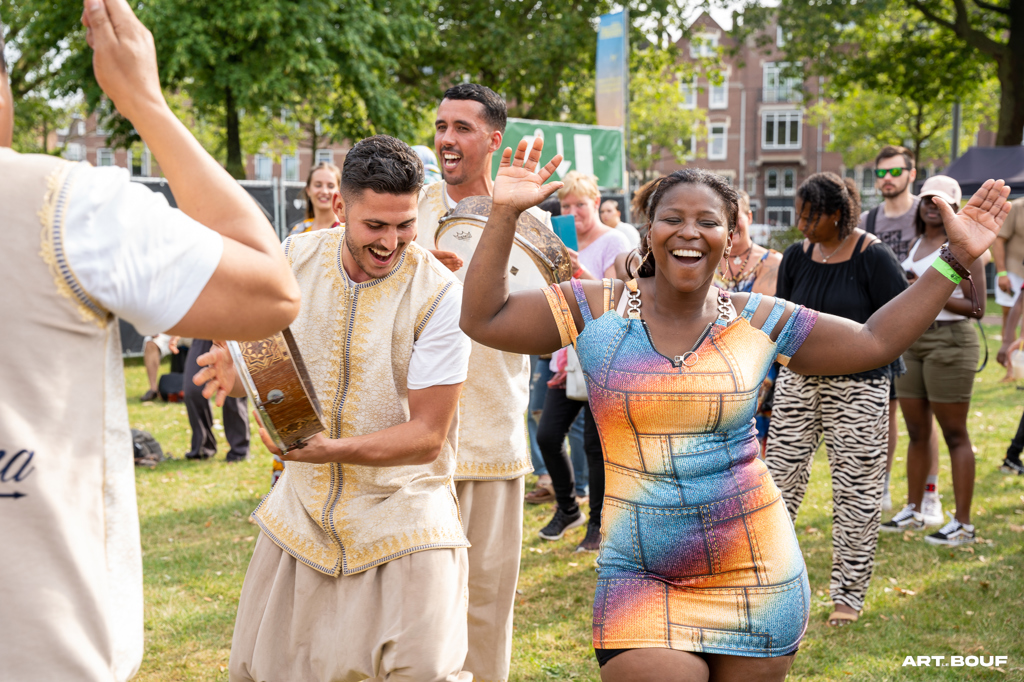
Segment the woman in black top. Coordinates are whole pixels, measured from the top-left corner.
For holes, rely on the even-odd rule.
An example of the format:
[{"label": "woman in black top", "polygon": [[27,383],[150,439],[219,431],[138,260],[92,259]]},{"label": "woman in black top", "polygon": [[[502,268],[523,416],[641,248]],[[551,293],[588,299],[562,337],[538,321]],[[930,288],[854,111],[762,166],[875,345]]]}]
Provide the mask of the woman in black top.
[{"label": "woman in black top", "polygon": [[[835,607],[828,623],[838,626],[857,619],[869,586],[880,523],[887,448],[889,393],[894,367],[890,365],[866,372],[843,376],[802,376],[783,367],[779,373],[765,461],[794,521],[809,480],[812,458],[821,440],[825,440],[832,477],[833,499],[833,563],[829,590]],[[899,263],[889,247],[857,227],[860,200],[854,183],[831,173],[818,173],[808,178],[798,189],[795,202],[799,228],[807,239],[786,249],[779,272],[776,295],[792,302],[861,323],[909,286]]]}]

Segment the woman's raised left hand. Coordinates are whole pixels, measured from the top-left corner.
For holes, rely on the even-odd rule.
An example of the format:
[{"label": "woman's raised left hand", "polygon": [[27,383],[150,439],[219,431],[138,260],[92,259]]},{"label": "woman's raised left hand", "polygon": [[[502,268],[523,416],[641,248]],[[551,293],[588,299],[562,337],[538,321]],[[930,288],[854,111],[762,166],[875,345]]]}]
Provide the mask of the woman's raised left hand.
[{"label": "woman's raised left hand", "polygon": [[544,166],[538,169],[543,143],[543,139],[537,138],[527,156],[527,140],[520,140],[513,159],[512,148],[506,148],[503,153],[492,191],[493,207],[504,206],[521,212],[541,203],[562,186],[562,182],[545,183],[555,171],[562,160],[562,155],[557,155]]},{"label": "woman's raised left hand", "polygon": [[953,255],[963,255],[955,252],[960,251],[970,256],[972,261],[982,255],[994,241],[997,234],[1010,209],[1010,204],[1007,200],[1010,190],[1003,180],[990,180],[986,181],[959,213],[955,213],[948,203],[936,197],[931,198],[939,209]]}]

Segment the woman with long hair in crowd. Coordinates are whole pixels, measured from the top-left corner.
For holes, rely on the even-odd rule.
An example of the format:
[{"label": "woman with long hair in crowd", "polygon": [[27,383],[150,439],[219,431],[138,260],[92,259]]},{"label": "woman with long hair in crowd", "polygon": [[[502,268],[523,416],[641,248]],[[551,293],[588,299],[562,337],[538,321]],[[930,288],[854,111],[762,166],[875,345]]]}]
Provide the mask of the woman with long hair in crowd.
[{"label": "woman with long hair in crowd", "polygon": [[[967,420],[981,345],[969,318],[982,318],[986,296],[984,266],[980,259],[971,266],[972,278],[956,288],[931,325],[903,355],[908,372],[896,380],[896,390],[909,435],[907,458],[908,497],[906,506],[881,528],[888,531],[922,530],[928,520],[922,513],[924,497],[929,494],[935,495],[938,452],[931,452],[933,417],[937,420],[950,454],[956,512],[942,528],[924,539],[935,545],[956,545],[974,542],[975,530],[971,523],[970,510],[974,487],[975,459],[967,427]],[[941,214],[931,197],[947,203],[954,212],[959,210],[961,191],[959,184],[948,176],[936,175],[927,179],[922,187],[915,222],[917,238],[902,265],[913,285],[932,266],[947,238]]]},{"label": "woman with long hair in crowd", "polygon": [[[834,610],[827,621],[834,626],[857,620],[870,582],[880,522],[888,438],[888,407],[893,368],[888,362],[850,372],[796,372],[783,366],[777,379],[765,460],[794,521],[808,485],[813,455],[824,437],[832,478],[833,516],[833,556],[830,587]],[[776,289],[777,295],[805,306],[862,324],[908,287],[905,276],[890,248],[858,227],[859,198],[855,184],[830,172],[810,175],[797,189],[795,203],[798,225],[805,239],[789,247],[784,254]],[[837,344],[833,351],[849,352],[847,346]]]},{"label": "woman with long hair in crowd", "polygon": [[[778,270],[782,260],[782,254],[754,243],[748,232],[753,219],[748,193],[738,190],[739,211],[730,253],[722,259],[716,272],[714,285],[731,293],[752,292],[770,296],[775,296]],[[774,364],[762,384],[758,399],[758,409],[755,417],[762,456],[765,449],[774,397],[774,385],[779,368],[778,362]]]},{"label": "woman with long hair in crowd", "polygon": [[333,194],[340,192],[341,172],[336,165],[325,162],[321,162],[313,167],[309,172],[304,190],[305,198],[305,219],[294,226],[289,236],[313,231],[341,226],[340,217],[334,213],[333,204]]},{"label": "woman with long hair in crowd", "polygon": [[[729,294],[712,286],[715,269],[729,248],[738,213],[737,193],[719,175],[687,168],[663,178],[651,196],[640,270],[630,282],[573,280],[542,290],[509,293],[505,275],[519,215],[561,186],[557,181],[544,186],[561,161],[560,155],[537,171],[542,145],[535,142],[527,161],[525,141],[504,153],[493,189],[493,208],[466,277],[461,326],[471,338],[504,351],[540,354],[574,343],[584,372],[605,458],[606,493],[593,624],[594,644],[604,680],[659,681],[746,679],[771,682],[785,678],[806,627],[811,595],[794,528],[774,482],[760,459],[753,420],[758,387],[775,359],[804,375],[853,374],[891,363],[926,329],[947,300],[960,273],[989,247],[1006,213],[1004,183],[988,181],[959,216],[940,206],[950,240],[942,265],[924,274],[919,284],[876,312],[865,325],[758,294]],[[833,213],[805,213],[809,235],[846,215],[850,205]]]}]

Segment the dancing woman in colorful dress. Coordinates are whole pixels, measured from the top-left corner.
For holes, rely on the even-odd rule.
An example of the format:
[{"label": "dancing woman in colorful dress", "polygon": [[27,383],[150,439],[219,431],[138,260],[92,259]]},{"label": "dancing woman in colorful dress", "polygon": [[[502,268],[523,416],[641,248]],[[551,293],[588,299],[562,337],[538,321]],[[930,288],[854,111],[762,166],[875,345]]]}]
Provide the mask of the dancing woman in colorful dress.
[{"label": "dancing woman in colorful dress", "polygon": [[544,184],[562,159],[558,156],[538,171],[539,139],[526,159],[526,142],[504,153],[493,190],[493,212],[467,272],[461,327],[474,340],[510,352],[543,354],[573,343],[583,366],[605,458],[606,488],[592,636],[604,681],[742,679],[746,682],[783,680],[805,631],[810,602],[807,575],[791,520],[758,452],[753,416],[760,383],[775,359],[799,373],[846,374],[885,365],[895,359],[931,324],[965,270],[988,248],[1005,216],[1008,190],[1001,181],[987,181],[959,216],[940,205],[950,244],[939,267],[922,275],[921,282],[860,324],[757,294],[729,294],[711,286],[715,269],[728,248],[738,212],[737,195],[718,175],[687,168],[664,178],[650,198],[649,226],[636,279],[563,283],[548,289],[509,294],[505,274],[519,214],[556,191],[562,183]]}]

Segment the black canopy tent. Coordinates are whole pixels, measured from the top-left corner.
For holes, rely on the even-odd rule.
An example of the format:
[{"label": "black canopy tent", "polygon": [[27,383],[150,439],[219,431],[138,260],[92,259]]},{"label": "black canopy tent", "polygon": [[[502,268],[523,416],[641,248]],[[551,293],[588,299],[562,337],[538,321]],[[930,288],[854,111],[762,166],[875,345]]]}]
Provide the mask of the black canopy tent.
[{"label": "black canopy tent", "polygon": [[1024,195],[1024,146],[1008,146],[1006,147],[971,147],[961,156],[952,162],[942,173],[953,178],[960,184],[964,197],[969,198],[988,179],[1001,179],[1011,186],[1011,196]]}]

